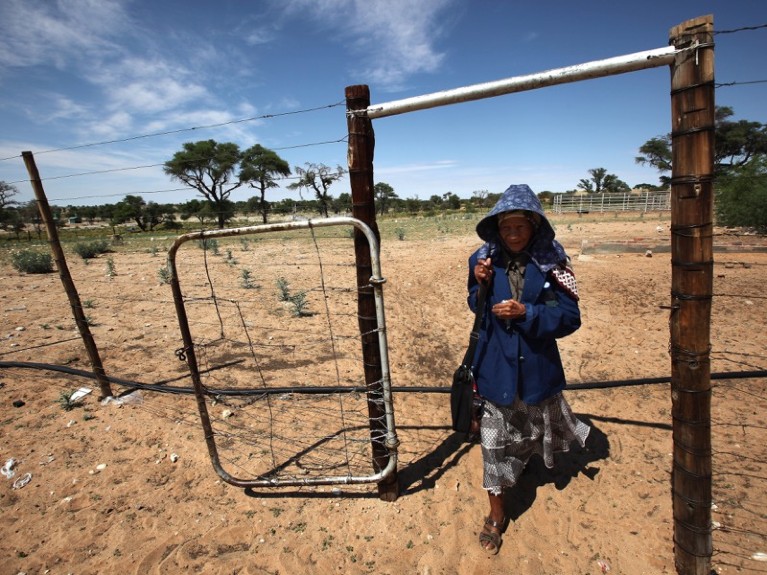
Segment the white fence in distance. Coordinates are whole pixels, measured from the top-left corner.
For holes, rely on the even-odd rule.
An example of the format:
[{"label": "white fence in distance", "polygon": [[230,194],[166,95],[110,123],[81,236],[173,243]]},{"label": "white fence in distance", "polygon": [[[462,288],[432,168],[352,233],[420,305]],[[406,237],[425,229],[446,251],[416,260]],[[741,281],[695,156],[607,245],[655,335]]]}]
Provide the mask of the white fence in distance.
[{"label": "white fence in distance", "polygon": [[658,211],[667,211],[671,210],[670,201],[670,190],[660,192],[616,193],[592,193],[580,195],[572,194],[559,194],[554,197],[553,208],[554,213],[594,213],[625,211],[637,211],[641,212]]}]

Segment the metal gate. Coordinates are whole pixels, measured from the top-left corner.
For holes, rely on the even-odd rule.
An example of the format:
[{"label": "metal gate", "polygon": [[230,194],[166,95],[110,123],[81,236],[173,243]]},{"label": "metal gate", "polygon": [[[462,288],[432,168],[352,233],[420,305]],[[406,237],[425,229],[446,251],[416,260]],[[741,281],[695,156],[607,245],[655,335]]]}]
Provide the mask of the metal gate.
[{"label": "metal gate", "polygon": [[[168,252],[168,269],[183,345],[177,352],[179,358],[187,363],[193,386],[209,455],[216,473],[227,483],[241,487],[266,487],[373,483],[380,482],[396,471],[398,441],[395,430],[382,288],[385,281],[381,275],[378,241],[372,230],[360,220],[349,217],[334,217],[191,233],[179,236]],[[214,295],[209,299],[221,321],[223,304],[229,303],[246,336],[240,342],[226,338],[221,323],[221,337],[204,344],[195,340],[189,321],[188,306],[196,303],[196,298],[183,295],[177,265],[180,246],[195,239],[204,245],[220,238],[241,237],[295,230],[308,230],[314,239],[314,229],[329,226],[352,226],[362,233],[370,249],[372,274],[366,289],[372,288],[374,295],[382,377],[380,381],[359,385],[328,387],[308,385],[270,387],[267,383],[270,363],[254,352],[255,344],[246,326],[255,324],[258,318],[244,318],[239,302]],[[244,348],[252,353],[252,364],[244,373],[261,375],[262,386],[248,388],[205,385],[198,355],[207,353],[216,346],[225,347],[230,363],[212,368],[225,372],[230,366],[244,363],[247,353],[237,354]],[[330,410],[317,417],[318,408],[313,404],[307,417],[297,412],[309,402],[334,403],[339,396],[340,416],[335,422]],[[247,447],[230,458],[229,470],[223,468],[220,445],[230,446],[234,440]],[[362,415],[363,407],[371,402],[379,402],[384,416],[375,421]],[[345,462],[319,458],[319,452],[329,453],[331,444],[339,444],[332,452],[344,453]],[[306,381],[314,382],[322,365],[318,356],[315,362],[308,362],[316,371],[304,373]],[[238,402],[239,410],[223,410],[220,417],[211,414],[211,408]],[[383,465],[369,454],[376,449],[385,449],[387,457]],[[245,469],[245,460],[256,469],[242,476],[231,467]],[[331,429],[307,428],[318,419],[323,419]],[[275,431],[285,446],[279,452],[275,448]],[[206,259],[207,282],[213,291],[213,281],[208,272]],[[331,333],[330,344],[341,338]],[[232,411],[248,415],[234,418]],[[214,429],[213,420],[224,430]],[[285,417],[277,422],[276,412]]]}]

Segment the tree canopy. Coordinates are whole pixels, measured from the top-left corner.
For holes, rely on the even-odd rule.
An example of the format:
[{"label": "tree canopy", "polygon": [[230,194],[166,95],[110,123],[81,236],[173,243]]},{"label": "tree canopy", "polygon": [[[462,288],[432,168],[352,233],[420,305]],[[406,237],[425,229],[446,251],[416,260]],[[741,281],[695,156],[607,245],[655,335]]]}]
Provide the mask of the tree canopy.
[{"label": "tree canopy", "polygon": [[374,185],[374,194],[377,206],[378,213],[382,215],[388,211],[391,201],[398,198],[397,194],[395,192],[393,187],[387,183],[383,182],[379,182]]},{"label": "tree canopy", "polygon": [[307,163],[305,168],[296,167],[295,170],[300,177],[298,181],[289,185],[287,189],[293,189],[298,190],[300,195],[303,189],[312,190],[319,205],[319,210],[322,215],[328,218],[332,197],[329,193],[330,186],[343,177],[346,172],[340,165],[333,169],[323,164]]},{"label": "tree canopy", "polygon": [[[767,169],[767,126],[757,122],[742,120],[736,121],[730,120],[734,113],[731,107],[717,106],[715,113],[715,147],[714,152],[715,208],[719,222],[724,225],[754,227],[763,230],[767,229],[767,212],[764,208],[765,203],[765,173]],[[671,178],[665,174],[671,172],[672,164],[671,135],[667,134],[650,139],[639,149],[642,155],[635,158],[637,163],[653,166],[661,173],[660,180],[668,186]]]},{"label": "tree canopy", "polygon": [[12,198],[18,193],[18,189],[14,186],[3,181],[0,181],[0,228],[5,229],[17,219],[15,210],[10,209],[17,204]]},{"label": "tree canopy", "polygon": [[581,179],[578,184],[578,188],[589,193],[624,193],[630,191],[630,187],[625,182],[621,180],[614,174],[608,174],[605,168],[600,167],[587,170],[592,177],[589,179]]},{"label": "tree canopy", "polygon": [[201,141],[184,143],[181,151],[175,153],[172,159],[165,163],[164,172],[173,179],[199,191],[202,196],[211,202],[217,211],[218,227],[223,228],[227,220],[227,213],[225,202],[233,190],[239,187],[245,182],[234,174],[243,156],[235,143],[219,143],[214,140],[203,140]]},{"label": "tree canopy", "polygon": [[[760,123],[743,120],[733,121],[729,119],[734,113],[731,107],[717,106],[715,113],[715,145],[714,154],[715,174],[720,175],[724,174],[730,169],[745,165],[754,157],[767,155],[767,126]],[[661,173],[660,179],[667,186],[670,178],[664,174],[671,171],[672,165],[671,134],[653,137],[639,148],[641,155],[635,158],[636,163],[653,166]]]},{"label": "tree canopy", "polygon": [[269,206],[265,199],[266,191],[279,185],[275,180],[277,176],[288,177],[291,173],[291,169],[288,163],[275,152],[257,144],[242,152],[240,177],[241,182],[247,182],[250,187],[260,190],[260,202],[257,209],[262,216],[263,223],[267,223]]}]

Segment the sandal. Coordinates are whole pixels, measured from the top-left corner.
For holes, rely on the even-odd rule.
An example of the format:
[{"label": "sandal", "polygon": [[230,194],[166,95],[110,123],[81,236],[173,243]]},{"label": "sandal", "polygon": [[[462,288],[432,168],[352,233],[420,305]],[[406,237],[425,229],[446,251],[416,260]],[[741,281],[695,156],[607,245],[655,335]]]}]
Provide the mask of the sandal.
[{"label": "sandal", "polygon": [[488,516],[485,520],[482,530],[479,535],[479,542],[484,551],[492,555],[496,555],[499,551],[501,543],[501,535],[505,521],[505,519],[499,522],[494,521]]}]

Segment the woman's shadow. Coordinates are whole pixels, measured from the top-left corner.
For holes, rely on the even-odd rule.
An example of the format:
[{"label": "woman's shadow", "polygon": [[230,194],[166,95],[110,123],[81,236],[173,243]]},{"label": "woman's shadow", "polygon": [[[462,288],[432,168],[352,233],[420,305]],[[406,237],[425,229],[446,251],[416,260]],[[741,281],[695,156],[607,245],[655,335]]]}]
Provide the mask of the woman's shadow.
[{"label": "woman's shadow", "polygon": [[592,428],[583,448],[575,441],[568,452],[555,454],[554,468],[547,469],[542,459],[536,455],[531,458],[517,483],[512,488],[504,490],[504,506],[507,518],[511,521],[515,521],[531,507],[536,498],[538,488],[552,482],[558,490],[562,490],[580,473],[593,480],[601,469],[593,464],[598,461],[606,459],[609,455],[609,441],[606,435],[587,417],[578,414],[578,419]]},{"label": "woman's shadow", "polygon": [[[593,421],[588,416],[577,414],[578,419],[592,428],[583,448],[575,441],[568,452],[555,454],[555,467],[549,471],[537,455],[530,460],[517,484],[513,488],[504,490],[506,517],[512,520],[516,520],[531,507],[536,498],[538,487],[552,483],[560,490],[565,488],[574,477],[581,473],[593,480],[600,470],[594,463],[609,457],[609,442],[606,435],[594,425]],[[467,454],[475,443],[465,441],[465,434],[455,433],[448,437],[436,448],[418,460],[411,463],[400,470],[399,482],[402,495],[414,493],[423,489],[433,488],[439,478],[451,467],[458,464],[461,458]]]}]

